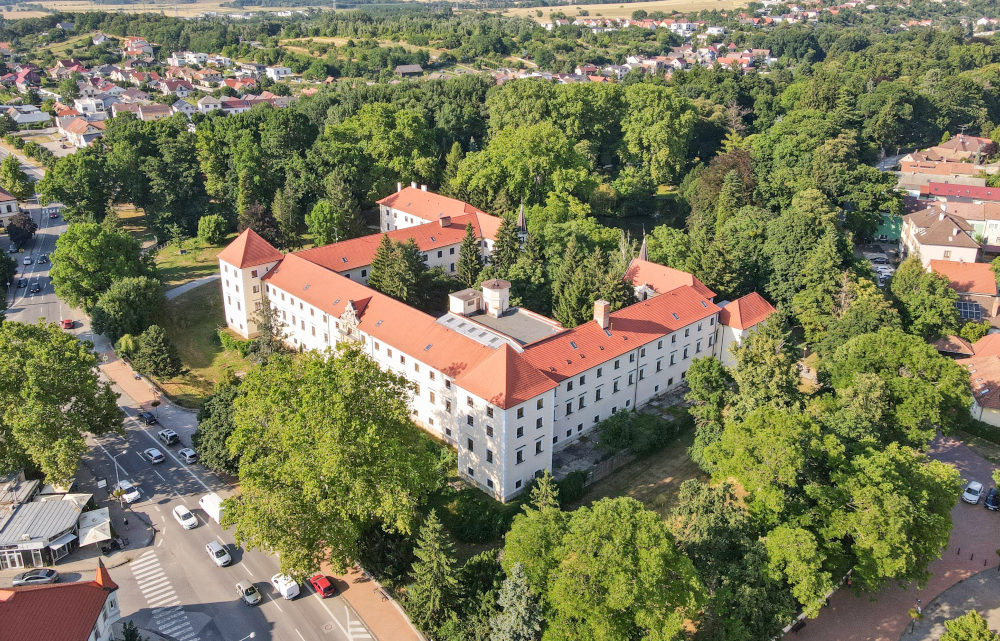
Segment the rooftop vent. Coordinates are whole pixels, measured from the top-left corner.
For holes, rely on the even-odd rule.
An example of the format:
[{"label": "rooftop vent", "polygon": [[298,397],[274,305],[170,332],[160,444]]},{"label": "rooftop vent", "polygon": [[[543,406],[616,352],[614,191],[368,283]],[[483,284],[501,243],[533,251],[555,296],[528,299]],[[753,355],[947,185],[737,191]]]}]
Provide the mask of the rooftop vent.
[{"label": "rooftop vent", "polygon": [[376,327],[381,326],[381,325],[384,321],[381,319],[376,322]]},{"label": "rooftop vent", "polygon": [[679,319],[678,315],[674,312],[671,312],[672,315],[675,320],[679,320]]}]

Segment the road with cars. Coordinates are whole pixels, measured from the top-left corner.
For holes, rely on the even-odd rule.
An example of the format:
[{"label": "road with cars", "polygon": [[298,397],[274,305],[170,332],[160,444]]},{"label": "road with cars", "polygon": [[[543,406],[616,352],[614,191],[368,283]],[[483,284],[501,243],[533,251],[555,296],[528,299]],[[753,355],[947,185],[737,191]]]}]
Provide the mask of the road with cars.
[{"label": "road with cars", "polygon": [[[199,505],[199,499],[213,491],[226,498],[234,492],[225,481],[196,464],[186,464],[178,452],[186,445],[182,442],[167,446],[156,437],[164,425],[147,425],[136,419],[136,408],[126,406],[126,438],[110,435],[95,439],[87,463],[104,478],[110,488],[125,478],[140,488],[141,497],[130,505],[131,519],[141,512],[157,528],[151,546],[137,551],[132,562],[110,570],[113,579],[119,584],[121,612],[142,627],[181,641],[237,641],[250,638],[289,641],[366,641],[373,638],[360,619],[338,595],[322,599],[309,584],[300,584],[300,594],[292,600],[284,600],[269,581],[279,570],[278,559],[260,552],[243,550],[235,545],[231,532],[223,530]],[[253,584],[263,599],[256,606],[245,605],[237,591],[238,583]],[[219,568],[205,547],[214,541],[230,555],[232,563]],[[197,526],[189,530],[173,515],[176,506],[184,506],[197,520]],[[153,465],[142,452],[155,447],[166,460]]]},{"label": "road with cars", "polygon": [[[49,273],[52,263],[47,261],[55,248],[56,239],[66,230],[66,223],[61,217],[55,218],[43,214],[40,207],[30,204],[23,207],[39,226],[35,236],[16,252],[7,254],[17,262],[17,271],[12,284],[8,290],[6,318],[25,323],[34,323],[40,320],[55,322],[72,317],[71,310],[57,298],[53,290]],[[2,251],[9,252],[10,242],[6,235],[2,238]],[[38,262],[43,255],[47,262]],[[30,260],[30,264],[25,264],[26,259]]]}]

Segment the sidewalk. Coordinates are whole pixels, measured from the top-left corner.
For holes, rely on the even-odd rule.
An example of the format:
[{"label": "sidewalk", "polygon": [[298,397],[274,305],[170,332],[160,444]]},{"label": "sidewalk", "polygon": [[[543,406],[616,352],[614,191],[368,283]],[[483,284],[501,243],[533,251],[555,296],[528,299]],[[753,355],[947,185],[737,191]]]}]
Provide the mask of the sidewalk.
[{"label": "sidewalk", "polygon": [[[332,577],[341,595],[364,621],[374,637],[382,641],[425,641],[424,637],[412,624],[400,605],[393,599],[384,597],[379,583],[373,578],[368,577],[356,566],[343,575],[333,573],[328,565],[324,564],[321,569],[324,573]],[[388,595],[389,591],[385,590],[384,594]]]},{"label": "sidewalk", "polygon": [[924,608],[924,618],[908,628],[900,637],[900,641],[937,641],[945,631],[944,622],[965,614],[968,610],[975,610],[987,620],[990,629],[995,631],[1000,629],[1000,572],[991,568],[962,581],[943,592]]},{"label": "sidewalk", "polygon": [[214,281],[220,278],[220,274],[214,274],[209,276],[185,283],[166,291],[165,296],[167,300],[172,300],[185,293],[200,286]]}]

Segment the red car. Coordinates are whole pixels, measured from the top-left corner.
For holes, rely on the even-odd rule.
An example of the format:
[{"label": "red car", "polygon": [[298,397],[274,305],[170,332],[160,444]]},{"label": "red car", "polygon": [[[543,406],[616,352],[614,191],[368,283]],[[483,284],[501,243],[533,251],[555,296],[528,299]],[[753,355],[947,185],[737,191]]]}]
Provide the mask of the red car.
[{"label": "red car", "polygon": [[74,321],[69,319],[65,319],[60,321],[61,328],[66,329],[72,329],[74,326]]},{"label": "red car", "polygon": [[335,587],[328,577],[322,574],[317,574],[309,578],[309,582],[319,595],[324,598],[336,595],[337,591]]}]

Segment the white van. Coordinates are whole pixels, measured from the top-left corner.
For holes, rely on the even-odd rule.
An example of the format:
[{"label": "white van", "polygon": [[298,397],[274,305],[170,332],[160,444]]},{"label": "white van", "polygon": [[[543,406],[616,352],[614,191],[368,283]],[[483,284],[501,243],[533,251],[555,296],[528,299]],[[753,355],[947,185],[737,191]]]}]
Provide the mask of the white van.
[{"label": "white van", "polygon": [[274,588],[284,599],[289,600],[293,599],[299,594],[300,590],[298,583],[293,579],[287,575],[278,573],[271,578],[271,583]]},{"label": "white van", "polygon": [[199,505],[211,519],[221,524],[222,508],[222,498],[217,494],[213,492],[203,496],[199,500]]}]

